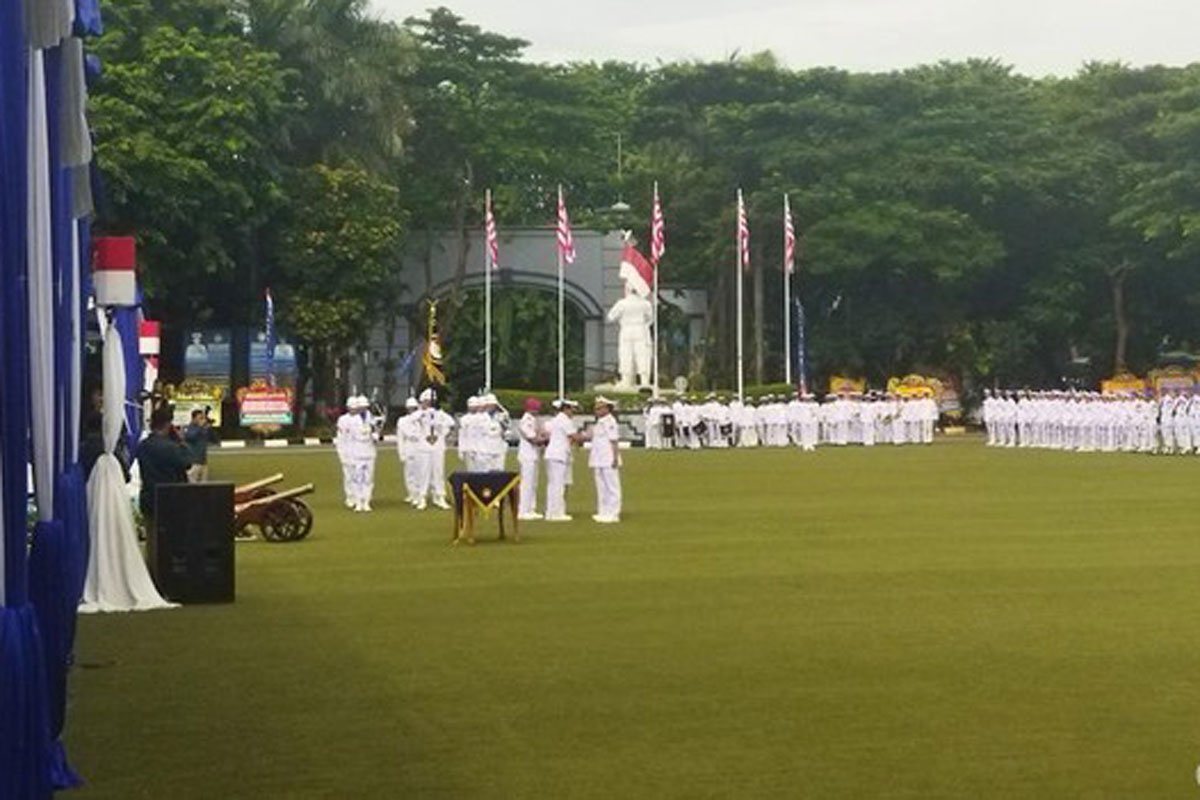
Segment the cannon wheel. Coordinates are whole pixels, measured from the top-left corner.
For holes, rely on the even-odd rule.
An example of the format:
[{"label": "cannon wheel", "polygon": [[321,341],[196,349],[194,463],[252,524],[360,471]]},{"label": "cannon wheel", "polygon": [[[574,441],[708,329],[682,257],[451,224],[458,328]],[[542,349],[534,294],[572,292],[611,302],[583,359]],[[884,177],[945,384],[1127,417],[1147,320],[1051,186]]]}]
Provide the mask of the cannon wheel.
[{"label": "cannon wheel", "polygon": [[313,525],[314,517],[310,508],[304,503],[296,498],[290,501],[294,507],[301,521],[301,527],[294,540],[296,541],[304,539],[311,531]]},{"label": "cannon wheel", "polygon": [[306,535],[305,518],[299,511],[294,503],[289,501],[275,503],[264,510],[263,518],[259,525],[260,530],[266,541],[275,543],[296,541]]}]

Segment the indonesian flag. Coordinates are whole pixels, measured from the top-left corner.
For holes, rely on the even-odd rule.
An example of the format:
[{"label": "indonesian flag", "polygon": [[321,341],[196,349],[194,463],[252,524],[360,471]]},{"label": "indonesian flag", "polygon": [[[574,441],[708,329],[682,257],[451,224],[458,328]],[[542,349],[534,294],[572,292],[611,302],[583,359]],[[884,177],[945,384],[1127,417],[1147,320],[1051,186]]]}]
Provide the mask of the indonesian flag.
[{"label": "indonesian flag", "polygon": [[573,241],[573,237],[562,190],[561,184],[558,189],[557,224],[556,231],[557,245],[563,264],[573,264],[576,257],[576,253]]},{"label": "indonesian flag", "polygon": [[619,278],[633,288],[639,296],[644,298],[649,296],[653,286],[654,268],[631,243],[626,242],[623,253],[619,273]]},{"label": "indonesian flag", "polygon": [[492,208],[491,193],[489,189],[486,194],[485,226],[486,232],[486,243],[491,269],[495,270],[499,270],[498,257],[498,236],[496,223]]}]

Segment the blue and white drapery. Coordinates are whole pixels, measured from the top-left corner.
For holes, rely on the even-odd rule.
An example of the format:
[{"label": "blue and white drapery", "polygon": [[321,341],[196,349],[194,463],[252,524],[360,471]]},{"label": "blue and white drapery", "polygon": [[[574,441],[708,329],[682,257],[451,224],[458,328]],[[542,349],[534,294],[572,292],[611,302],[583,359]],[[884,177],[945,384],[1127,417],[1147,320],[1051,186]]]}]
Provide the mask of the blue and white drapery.
[{"label": "blue and white drapery", "polygon": [[87,485],[91,545],[80,613],[142,611],[174,607],[161,597],[150,576],[139,546],[133,515],[121,466],[114,453],[125,424],[124,408],[126,395],[125,349],[117,326],[114,322],[108,328],[103,347],[103,434],[104,452],[96,462]]},{"label": "blue and white drapery", "polygon": [[[82,362],[82,285],[91,194],[85,178],[92,151],[84,117],[85,97],[82,44],[71,32],[99,32],[97,0],[15,0],[0,3],[0,408],[0,538],[3,544],[0,619],[0,798],[48,798],[53,790],[77,784],[59,741],[65,720],[66,674],[73,646],[75,611],[82,590],[88,537],[85,501],[77,448]],[[33,465],[38,516],[31,549],[26,546],[26,463]]]}]

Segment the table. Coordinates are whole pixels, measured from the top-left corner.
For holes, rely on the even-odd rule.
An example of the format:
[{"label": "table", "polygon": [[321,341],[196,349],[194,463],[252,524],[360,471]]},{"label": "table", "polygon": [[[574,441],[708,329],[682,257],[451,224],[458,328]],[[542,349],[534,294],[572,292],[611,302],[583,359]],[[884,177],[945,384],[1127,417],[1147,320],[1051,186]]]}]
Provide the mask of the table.
[{"label": "table", "polygon": [[474,531],[475,520],[480,511],[485,517],[490,517],[493,510],[498,510],[499,540],[505,540],[505,506],[510,516],[512,524],[512,541],[519,541],[518,518],[518,509],[520,478],[519,473],[502,471],[480,472],[457,471],[447,476],[454,502],[454,525],[451,544],[457,544],[465,540],[469,544],[475,544]]}]

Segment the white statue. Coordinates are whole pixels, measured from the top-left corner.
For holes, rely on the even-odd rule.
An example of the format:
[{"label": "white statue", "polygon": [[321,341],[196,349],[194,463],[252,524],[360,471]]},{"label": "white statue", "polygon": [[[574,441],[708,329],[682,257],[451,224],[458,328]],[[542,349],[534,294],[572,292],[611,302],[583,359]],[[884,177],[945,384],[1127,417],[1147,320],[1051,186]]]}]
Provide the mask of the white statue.
[{"label": "white statue", "polygon": [[613,305],[607,315],[608,321],[619,324],[618,354],[620,382],[618,386],[623,389],[632,389],[638,386],[649,386],[651,381],[653,304],[638,294],[627,281],[624,297]]}]

